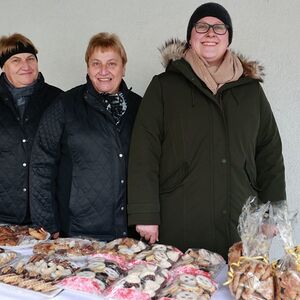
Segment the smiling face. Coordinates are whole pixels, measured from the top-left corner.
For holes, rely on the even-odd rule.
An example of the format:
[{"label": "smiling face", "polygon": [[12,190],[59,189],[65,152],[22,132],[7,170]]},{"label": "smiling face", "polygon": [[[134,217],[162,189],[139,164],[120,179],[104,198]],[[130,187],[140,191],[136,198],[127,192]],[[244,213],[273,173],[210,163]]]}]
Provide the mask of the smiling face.
[{"label": "smiling face", "polygon": [[38,75],[38,63],[36,58],[33,54],[29,53],[20,53],[12,56],[5,62],[2,68],[7,78],[12,85],[17,88],[23,87],[27,86],[31,84],[37,79]]},{"label": "smiling face", "polygon": [[[219,35],[214,32],[211,27],[206,33],[197,33],[194,27],[191,33],[191,37],[189,42],[192,48],[197,54],[199,56],[205,59],[210,66],[218,66],[222,61],[224,55],[228,47],[228,40],[229,36],[228,31],[223,35]],[[197,22],[202,22],[207,23],[211,25],[218,24],[223,24],[222,21],[214,17],[204,17]]]},{"label": "smiling face", "polygon": [[113,94],[118,92],[122,78],[125,74],[125,66],[119,53],[114,50],[110,48],[108,49],[96,48],[93,52],[89,58],[87,71],[90,79],[94,87],[98,92],[103,93],[108,93]]}]

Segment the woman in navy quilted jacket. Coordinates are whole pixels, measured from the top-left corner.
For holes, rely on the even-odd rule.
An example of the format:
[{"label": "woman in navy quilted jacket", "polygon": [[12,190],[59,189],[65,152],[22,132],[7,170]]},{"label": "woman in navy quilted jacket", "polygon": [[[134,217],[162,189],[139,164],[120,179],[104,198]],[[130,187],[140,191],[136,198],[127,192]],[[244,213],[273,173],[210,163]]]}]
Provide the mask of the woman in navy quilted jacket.
[{"label": "woman in navy quilted jacket", "polygon": [[2,70],[0,78],[0,223],[17,224],[30,224],[29,195],[30,186],[28,181],[31,149],[35,134],[42,114],[52,101],[62,90],[45,83],[43,76],[39,71],[38,67],[37,50],[33,43],[26,37],[18,33],[7,36],[0,37],[0,66]]},{"label": "woman in navy quilted jacket", "polygon": [[60,96],[45,114],[40,124],[33,149],[31,171],[31,211],[34,224],[42,226],[55,236],[90,236],[106,241],[128,235],[127,224],[127,168],[128,152],[131,133],[135,117],[140,101],[140,97],[129,89],[123,80],[127,58],[125,50],[116,34],[100,33],[92,37],[87,48],[85,58],[87,65],[87,82],[68,91]]}]

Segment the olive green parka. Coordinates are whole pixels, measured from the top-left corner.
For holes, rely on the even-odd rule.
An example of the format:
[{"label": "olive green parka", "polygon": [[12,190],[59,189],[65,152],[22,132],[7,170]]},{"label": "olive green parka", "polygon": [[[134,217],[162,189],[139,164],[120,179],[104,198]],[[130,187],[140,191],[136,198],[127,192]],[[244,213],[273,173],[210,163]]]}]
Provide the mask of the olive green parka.
[{"label": "olive green parka", "polygon": [[238,220],[243,205],[249,196],[257,196],[262,202],[285,200],[285,183],[281,141],[276,123],[268,101],[261,86],[262,76],[262,68],[255,62],[248,62],[240,57],[244,70],[243,76],[237,81],[224,84],[215,96],[196,75],[190,66],[182,57],[184,44],[176,40],[166,44],[162,52],[167,67],[165,72],[154,77],[147,89],[138,112],[133,132],[129,160],[129,189],[128,212],[129,224],[159,224],[159,242],[176,246],[183,251],[190,247],[203,248],[220,253],[225,257],[230,246],[239,239],[237,230]]}]

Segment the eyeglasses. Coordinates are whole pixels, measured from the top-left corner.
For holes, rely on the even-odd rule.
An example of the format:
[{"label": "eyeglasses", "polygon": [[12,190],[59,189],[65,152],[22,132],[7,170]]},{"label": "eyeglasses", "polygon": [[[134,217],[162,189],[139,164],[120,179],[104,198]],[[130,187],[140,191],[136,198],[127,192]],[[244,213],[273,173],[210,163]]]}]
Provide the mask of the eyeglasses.
[{"label": "eyeglasses", "polygon": [[212,25],[207,23],[200,22],[196,22],[198,23],[195,23],[194,27],[197,33],[204,33],[208,32],[210,28],[212,28],[215,34],[222,35],[223,35],[227,32],[228,26],[225,24],[216,24]]}]

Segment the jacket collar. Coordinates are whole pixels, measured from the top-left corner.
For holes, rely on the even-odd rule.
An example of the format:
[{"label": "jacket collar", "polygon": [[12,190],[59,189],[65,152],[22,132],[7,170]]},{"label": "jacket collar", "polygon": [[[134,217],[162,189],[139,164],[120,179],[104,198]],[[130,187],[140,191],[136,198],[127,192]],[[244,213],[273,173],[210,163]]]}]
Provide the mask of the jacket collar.
[{"label": "jacket collar", "polygon": [[[166,41],[163,46],[160,47],[159,50],[162,56],[162,65],[167,69],[171,62],[173,62],[182,59],[186,48],[185,49],[186,43],[176,38],[172,39]],[[244,56],[240,54],[236,54],[240,60],[242,64],[244,70],[243,75],[244,77],[249,78],[255,79],[263,83],[264,75],[264,67],[257,61],[250,61]]]},{"label": "jacket collar", "polygon": [[[115,123],[112,116],[106,109],[102,103],[102,101],[99,101],[99,98],[102,97],[100,93],[97,92],[92,83],[88,75],[86,77],[87,82],[86,84],[86,88],[84,92],[84,98],[86,102],[99,112],[106,115],[110,121],[114,124]],[[127,95],[130,91],[127,86],[124,80],[122,80],[120,84],[120,87],[119,92],[122,92],[125,97],[127,96]],[[129,109],[131,104],[130,104],[128,100],[127,105],[127,110]],[[126,112],[122,119],[120,125],[124,122],[123,121],[124,118],[126,114]]]}]

